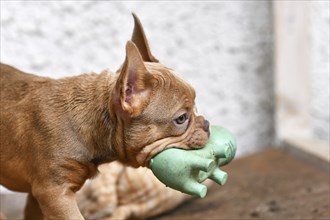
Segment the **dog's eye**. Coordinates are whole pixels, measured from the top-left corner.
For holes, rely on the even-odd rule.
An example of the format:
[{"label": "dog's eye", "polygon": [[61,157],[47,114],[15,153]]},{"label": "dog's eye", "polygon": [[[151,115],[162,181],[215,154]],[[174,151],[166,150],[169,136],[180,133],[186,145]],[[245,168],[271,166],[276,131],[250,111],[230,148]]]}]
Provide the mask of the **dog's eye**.
[{"label": "dog's eye", "polygon": [[179,117],[175,119],[175,123],[179,125],[183,124],[188,118],[188,117],[187,113],[185,113],[179,116]]}]

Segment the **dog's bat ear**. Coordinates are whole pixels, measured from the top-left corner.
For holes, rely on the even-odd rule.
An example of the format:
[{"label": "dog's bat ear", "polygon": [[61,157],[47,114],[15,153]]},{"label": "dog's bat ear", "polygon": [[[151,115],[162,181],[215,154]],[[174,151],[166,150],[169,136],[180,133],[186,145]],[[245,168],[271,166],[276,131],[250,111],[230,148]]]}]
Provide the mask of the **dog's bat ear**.
[{"label": "dog's bat ear", "polygon": [[117,87],[120,91],[120,101],[122,110],[126,112],[132,117],[138,116],[143,111],[146,106],[149,99],[150,87],[152,82],[153,76],[149,73],[144,64],[143,59],[137,47],[132,41],[128,41],[126,45],[126,58],[118,79],[119,86]]},{"label": "dog's bat ear", "polygon": [[152,54],[150,50],[150,48],[141,23],[139,19],[136,15],[137,14],[132,13],[134,20],[134,28],[131,40],[136,45],[140,52],[142,57],[145,62],[159,62]]}]

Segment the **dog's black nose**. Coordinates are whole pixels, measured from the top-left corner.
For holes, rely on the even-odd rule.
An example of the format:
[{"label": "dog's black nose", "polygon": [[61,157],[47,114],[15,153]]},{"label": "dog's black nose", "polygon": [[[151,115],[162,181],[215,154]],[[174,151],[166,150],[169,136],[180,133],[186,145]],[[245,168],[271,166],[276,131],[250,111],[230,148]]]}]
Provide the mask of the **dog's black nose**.
[{"label": "dog's black nose", "polygon": [[204,124],[203,129],[204,131],[209,133],[209,127],[210,125],[208,120],[204,120]]}]

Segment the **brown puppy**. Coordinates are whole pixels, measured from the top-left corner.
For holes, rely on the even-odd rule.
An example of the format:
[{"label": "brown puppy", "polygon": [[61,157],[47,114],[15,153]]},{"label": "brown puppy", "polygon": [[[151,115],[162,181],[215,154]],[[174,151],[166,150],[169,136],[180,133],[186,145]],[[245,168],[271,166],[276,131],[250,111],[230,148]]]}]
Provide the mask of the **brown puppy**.
[{"label": "brown puppy", "polygon": [[116,75],[106,71],[99,74],[83,75],[55,80],[24,73],[7,65],[1,64],[0,85],[1,90],[0,121],[1,140],[0,165],[0,183],[9,189],[29,193],[24,219],[83,219],[77,207],[74,193],[81,188],[86,179],[95,176],[99,164],[118,160],[134,167],[147,166],[150,158],[164,149],[175,145],[187,149],[201,146],[207,142],[209,131],[209,123],[201,116],[197,116],[194,111],[195,92],[192,87],[176,75],[174,71],[162,65],[152,56],[140,21],[134,16],[135,26],[132,38],[126,45],[126,60]]}]

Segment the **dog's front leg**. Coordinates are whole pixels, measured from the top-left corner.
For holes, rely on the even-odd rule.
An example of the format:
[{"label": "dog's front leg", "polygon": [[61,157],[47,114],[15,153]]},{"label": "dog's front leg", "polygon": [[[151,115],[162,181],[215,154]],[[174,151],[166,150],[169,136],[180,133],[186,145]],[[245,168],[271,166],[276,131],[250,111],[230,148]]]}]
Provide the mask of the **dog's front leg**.
[{"label": "dog's front leg", "polygon": [[[76,201],[74,192],[69,188],[65,186],[61,185],[62,186],[50,187],[45,188],[41,186],[33,187],[33,194],[38,202],[45,219],[49,220],[53,219],[60,220],[58,219],[69,220],[83,220],[84,218],[80,212]],[[31,218],[34,219],[36,218]]]}]

